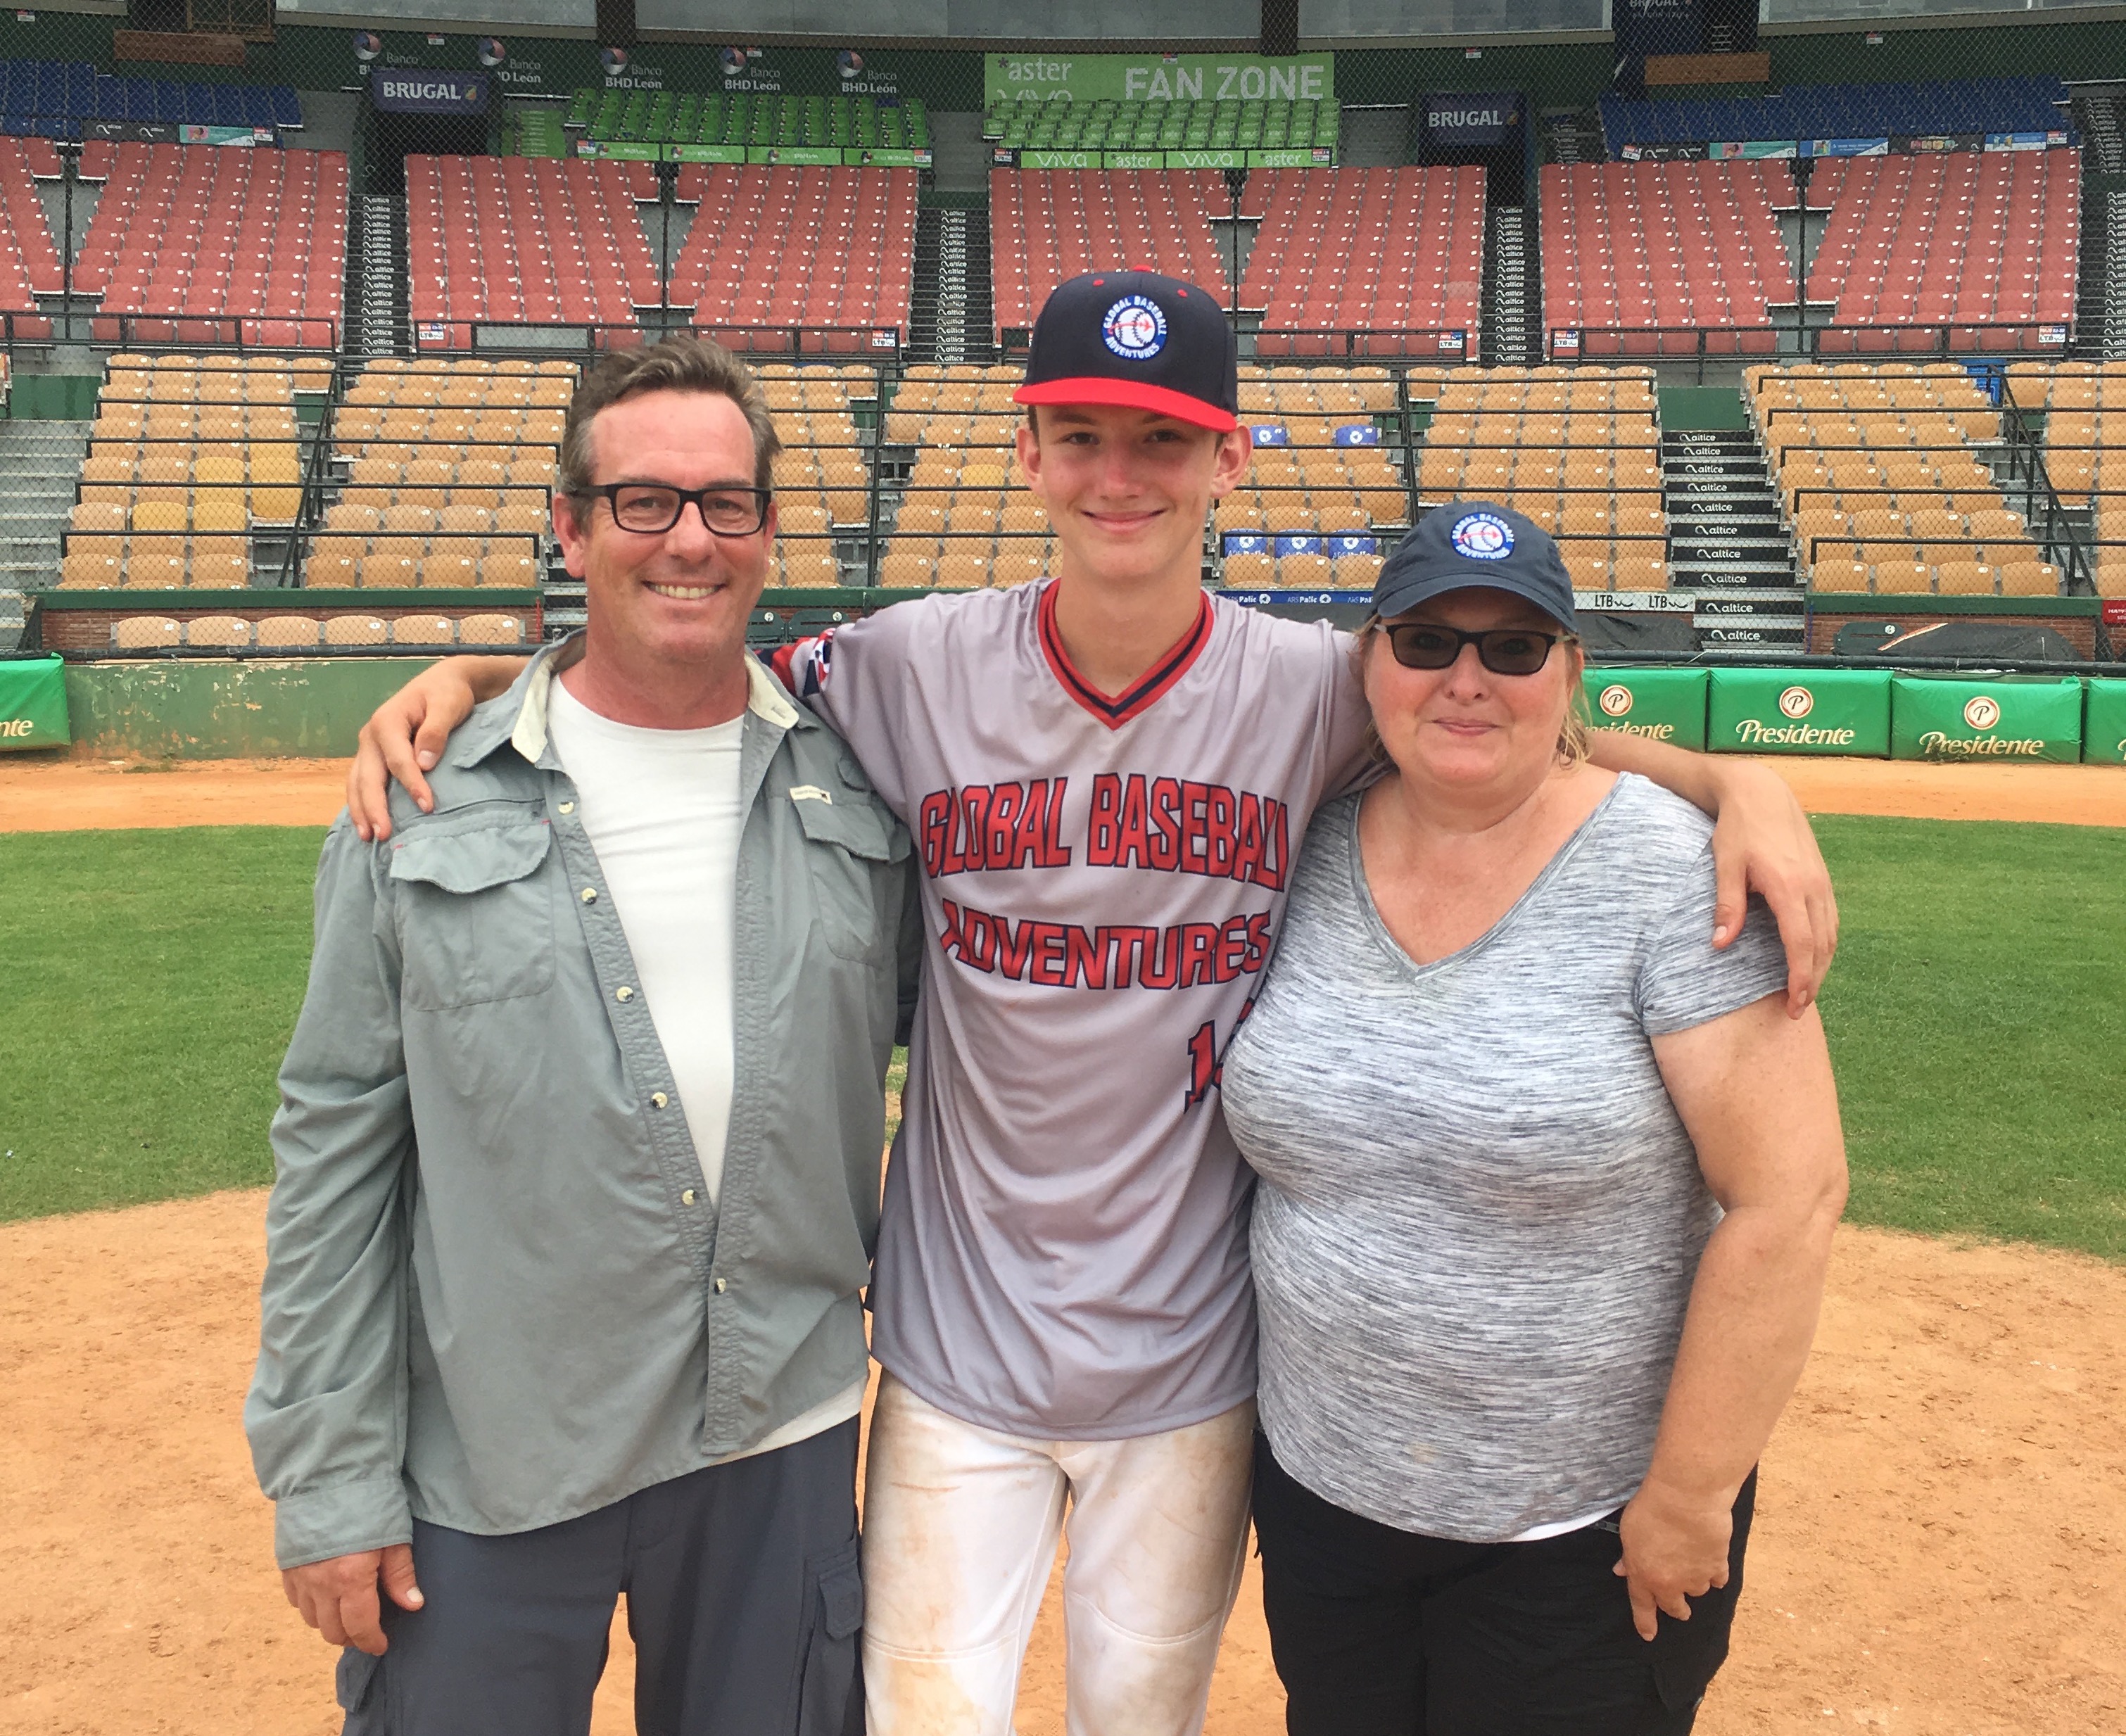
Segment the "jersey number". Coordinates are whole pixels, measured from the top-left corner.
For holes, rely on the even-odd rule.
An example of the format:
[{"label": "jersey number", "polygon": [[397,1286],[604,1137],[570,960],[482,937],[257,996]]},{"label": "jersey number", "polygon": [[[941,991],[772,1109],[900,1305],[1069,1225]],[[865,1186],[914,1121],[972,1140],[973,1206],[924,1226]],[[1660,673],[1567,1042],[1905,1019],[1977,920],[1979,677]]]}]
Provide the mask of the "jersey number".
[{"label": "jersey number", "polygon": [[[1184,1097],[1184,1107],[1192,1107],[1203,1101],[1212,1089],[1220,1087],[1222,1082],[1222,1055],[1217,1043],[1215,1021],[1207,1021],[1188,1038],[1188,1081]],[[1235,1023],[1235,1035],[1252,1009],[1252,998],[1244,1004]]]}]

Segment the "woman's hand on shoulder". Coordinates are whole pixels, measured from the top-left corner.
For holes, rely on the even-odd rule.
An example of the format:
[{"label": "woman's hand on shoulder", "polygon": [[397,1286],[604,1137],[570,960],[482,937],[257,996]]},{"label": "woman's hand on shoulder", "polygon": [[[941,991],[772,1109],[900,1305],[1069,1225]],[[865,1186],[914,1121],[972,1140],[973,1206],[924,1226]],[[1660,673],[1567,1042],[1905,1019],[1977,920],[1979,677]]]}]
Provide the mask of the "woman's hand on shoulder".
[{"label": "woman's hand on shoulder", "polygon": [[1786,1012],[1798,1019],[1813,1004],[1835,953],[1839,920],[1832,881],[1807,814],[1785,781],[1769,767],[1738,761],[1714,761],[1708,756],[1708,774],[1713,781],[1716,825],[1713,841],[1717,887],[1713,946],[1723,950],[1741,934],[1750,889],[1762,894],[1778,925],[1788,962]]},{"label": "woman's hand on shoulder", "polygon": [[1651,1641],[1656,1636],[1659,1612],[1686,1621],[1691,1615],[1687,1600],[1727,1584],[1735,1490],[1699,1494],[1670,1488],[1650,1478],[1622,1512],[1618,1529],[1623,1552],[1613,1571],[1627,1579],[1634,1625],[1642,1639]]},{"label": "woman's hand on shoulder", "polygon": [[383,702],[359,731],[357,753],[347,776],[347,805],[356,832],[365,842],[387,840],[392,834],[388,785],[395,779],[423,812],[432,812],[435,800],[423,774],[438,763],[449,737],[481,700],[503,693],[525,665],[524,658],[461,656],[442,659]]}]

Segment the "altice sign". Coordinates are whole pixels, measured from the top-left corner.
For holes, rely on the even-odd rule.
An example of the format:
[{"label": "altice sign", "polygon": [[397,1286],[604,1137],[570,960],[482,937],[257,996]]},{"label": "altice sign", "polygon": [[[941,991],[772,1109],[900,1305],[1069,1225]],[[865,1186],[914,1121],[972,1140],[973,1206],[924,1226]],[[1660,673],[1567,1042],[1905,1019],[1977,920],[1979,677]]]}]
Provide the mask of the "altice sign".
[{"label": "altice sign", "polygon": [[1890,750],[1891,676],[1888,671],[1742,669],[1717,668],[1711,671],[1707,744],[1711,751],[1769,754],[1818,754],[1885,757]]},{"label": "altice sign", "polygon": [[985,55],[985,105],[1001,101],[1325,101],[1334,99],[1334,55],[1326,52],[1280,57],[1243,54],[988,54]]}]

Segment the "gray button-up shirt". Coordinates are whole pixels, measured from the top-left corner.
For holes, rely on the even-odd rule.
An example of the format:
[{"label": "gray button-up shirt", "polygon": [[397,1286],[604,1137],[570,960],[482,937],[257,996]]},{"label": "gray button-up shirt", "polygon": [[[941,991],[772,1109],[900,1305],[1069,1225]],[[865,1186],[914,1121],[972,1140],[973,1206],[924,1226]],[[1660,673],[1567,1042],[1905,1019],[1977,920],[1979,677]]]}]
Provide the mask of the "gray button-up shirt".
[{"label": "gray button-up shirt", "polygon": [[393,838],[365,845],[343,815],[326,839],[315,889],[315,946],[306,1000],[281,1075],[260,1357],[244,1414],[259,1479],[276,1506],[276,1553],[283,1568],[410,1539],[411,1517],[480,1534],[513,1533],[561,1521],[744,1451],[865,1376],[862,1301],[877,1221],[886,1065],[914,998],[921,943],[905,835],[838,738],[750,658],[739,772],[744,818],[734,909],[735,1083],[720,1203],[712,1207],[625,936],[545,720],[550,680],[581,649],[574,639],[540,654],[506,696],[480,707],[448,744],[427,816],[394,788]]}]

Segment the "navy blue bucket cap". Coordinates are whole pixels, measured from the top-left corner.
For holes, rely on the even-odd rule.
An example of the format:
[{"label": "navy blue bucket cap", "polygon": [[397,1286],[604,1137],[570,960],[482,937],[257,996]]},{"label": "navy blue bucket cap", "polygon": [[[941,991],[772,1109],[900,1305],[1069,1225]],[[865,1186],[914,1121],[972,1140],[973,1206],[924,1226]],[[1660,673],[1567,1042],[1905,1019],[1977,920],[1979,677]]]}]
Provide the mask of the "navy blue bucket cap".
[{"label": "navy blue bucket cap", "polygon": [[1571,583],[1555,539],[1520,513],[1489,502],[1457,502],[1434,507],[1387,558],[1373,592],[1372,612],[1382,619],[1392,618],[1440,595],[1466,588],[1486,587],[1507,592],[1533,604],[1568,631],[1578,631]]}]

